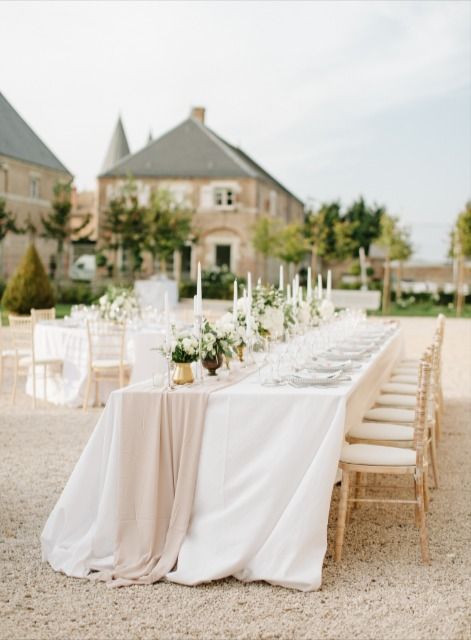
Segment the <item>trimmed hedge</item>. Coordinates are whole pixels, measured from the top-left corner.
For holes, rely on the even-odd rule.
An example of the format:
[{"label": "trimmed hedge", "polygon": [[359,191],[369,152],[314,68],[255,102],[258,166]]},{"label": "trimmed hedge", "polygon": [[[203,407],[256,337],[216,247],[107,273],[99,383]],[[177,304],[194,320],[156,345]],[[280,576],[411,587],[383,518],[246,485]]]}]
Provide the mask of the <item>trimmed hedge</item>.
[{"label": "trimmed hedge", "polygon": [[17,269],[8,282],[2,297],[2,304],[9,312],[21,315],[28,315],[33,307],[39,309],[53,307],[55,302],[54,295],[50,282],[40,258],[34,245],[31,244],[24,255]]}]

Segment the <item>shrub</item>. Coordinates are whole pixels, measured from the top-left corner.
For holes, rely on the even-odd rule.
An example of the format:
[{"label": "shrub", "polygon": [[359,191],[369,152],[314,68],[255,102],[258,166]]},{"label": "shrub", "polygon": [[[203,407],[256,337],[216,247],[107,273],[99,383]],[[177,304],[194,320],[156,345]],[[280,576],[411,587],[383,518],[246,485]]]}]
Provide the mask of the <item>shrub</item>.
[{"label": "shrub", "polygon": [[31,244],[22,259],[16,271],[8,282],[7,286],[2,297],[2,305],[10,312],[22,315],[29,314],[32,308],[49,308],[54,306],[54,296],[52,288],[45,270],[40,258],[34,245]]},{"label": "shrub", "polygon": [[[233,283],[236,278],[235,274],[225,267],[212,267],[214,268],[202,271],[202,285],[204,298],[211,299],[223,299],[228,300],[232,299],[233,293]],[[179,293],[181,298],[192,297],[196,294],[196,282],[189,280],[185,280],[180,283]],[[245,285],[245,279],[238,278],[239,286]]]},{"label": "shrub", "polygon": [[97,301],[100,296],[104,293],[105,289],[104,287],[94,288],[88,283],[80,282],[64,286],[57,287],[56,292],[57,301],[64,304],[82,304],[89,305]]}]

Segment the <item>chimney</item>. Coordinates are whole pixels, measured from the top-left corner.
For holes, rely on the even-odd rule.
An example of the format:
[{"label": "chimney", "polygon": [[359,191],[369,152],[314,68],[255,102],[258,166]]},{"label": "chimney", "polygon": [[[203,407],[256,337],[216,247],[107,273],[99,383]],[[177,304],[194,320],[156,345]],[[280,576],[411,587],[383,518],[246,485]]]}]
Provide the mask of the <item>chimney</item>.
[{"label": "chimney", "polygon": [[198,106],[200,107],[193,107],[191,111],[191,117],[198,121],[202,124],[204,125],[205,123],[205,109],[206,108]]}]

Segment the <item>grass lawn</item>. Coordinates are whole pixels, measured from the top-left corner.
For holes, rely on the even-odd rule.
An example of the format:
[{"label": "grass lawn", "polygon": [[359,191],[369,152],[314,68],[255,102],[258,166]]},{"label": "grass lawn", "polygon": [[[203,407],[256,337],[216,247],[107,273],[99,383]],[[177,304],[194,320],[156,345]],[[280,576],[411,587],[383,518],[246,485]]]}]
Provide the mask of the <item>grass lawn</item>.
[{"label": "grass lawn", "polygon": [[[446,305],[435,305],[425,302],[423,303],[416,303],[406,308],[403,308],[394,303],[391,304],[387,316],[394,316],[411,317],[420,316],[429,317],[436,316],[440,313],[444,314],[447,317],[456,317],[456,312],[454,308],[450,308]],[[471,317],[471,305],[465,305],[461,317]],[[369,315],[380,316],[382,315],[381,311],[370,312]]]}]

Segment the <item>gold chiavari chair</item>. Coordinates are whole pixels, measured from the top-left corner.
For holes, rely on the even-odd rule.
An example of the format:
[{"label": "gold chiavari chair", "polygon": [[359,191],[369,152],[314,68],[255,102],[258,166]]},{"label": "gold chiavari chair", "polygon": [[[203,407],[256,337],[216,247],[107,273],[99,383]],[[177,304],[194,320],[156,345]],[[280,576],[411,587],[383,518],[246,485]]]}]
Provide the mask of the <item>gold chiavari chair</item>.
[{"label": "gold chiavari chair", "polygon": [[56,310],[54,307],[47,309],[32,309],[31,314],[34,323],[44,321],[48,321],[55,320],[56,316]]},{"label": "gold chiavari chair", "polygon": [[16,400],[17,388],[19,375],[23,375],[27,376],[30,369],[32,373],[33,391],[33,408],[36,408],[37,392],[37,366],[43,366],[44,401],[47,401],[47,382],[48,368],[55,366],[62,366],[63,362],[60,358],[37,357],[35,349],[34,330],[35,314],[29,316],[9,316],[9,321],[12,338],[13,349],[15,353],[14,368],[14,376],[12,396],[12,405]]},{"label": "gold chiavari chair", "polygon": [[[409,408],[385,407],[378,407],[383,413],[375,413],[370,410],[365,415],[366,420],[350,429],[346,437],[348,443],[376,444],[386,446],[413,448],[414,444],[414,436],[419,410],[419,393],[421,386],[421,381],[419,376],[418,384],[415,388],[416,397],[409,395],[403,398],[413,399],[414,411]],[[430,357],[431,365],[431,377],[429,399],[429,404],[427,410],[427,419],[428,437],[427,442],[433,476],[434,486],[438,489],[439,479],[436,441],[437,433],[436,428],[435,375],[437,360],[438,346],[435,344],[425,352],[424,357]],[[399,423],[392,420],[397,411],[401,412],[402,417],[409,417],[410,421]],[[392,410],[391,420],[387,420],[388,412]],[[377,421],[371,420],[373,415],[377,415]],[[383,422],[379,419],[383,417]]]},{"label": "gold chiavari chair", "polygon": [[12,364],[14,364],[15,356],[15,350],[11,346],[10,334],[10,330],[8,326],[3,326],[2,317],[0,312],[0,390],[3,384],[4,371],[6,363],[10,360]]},{"label": "gold chiavari chair", "polygon": [[130,375],[130,364],[125,361],[125,324],[118,324],[101,320],[93,321],[87,320],[88,360],[88,374],[83,403],[83,410],[87,410],[92,383],[95,385],[95,404],[99,398],[99,383],[107,381],[117,381],[120,388],[126,385]]},{"label": "gold chiavari chair", "polygon": [[[426,355],[420,366],[420,382],[417,418],[414,428],[414,448],[385,447],[372,444],[345,444],[342,450],[339,467],[342,471],[342,476],[335,546],[335,558],[337,562],[341,560],[349,505],[362,502],[370,503],[377,502],[415,505],[415,520],[420,532],[420,547],[423,562],[429,563],[430,559],[426,521],[427,483],[428,404],[430,391],[431,369],[430,355]],[[370,474],[409,475],[413,477],[415,494],[413,499],[356,496],[359,487],[351,483],[351,476],[361,473],[361,477],[366,477]],[[359,488],[375,490],[384,488],[377,485],[367,486]],[[350,489],[355,489],[355,496],[350,497]]]}]

